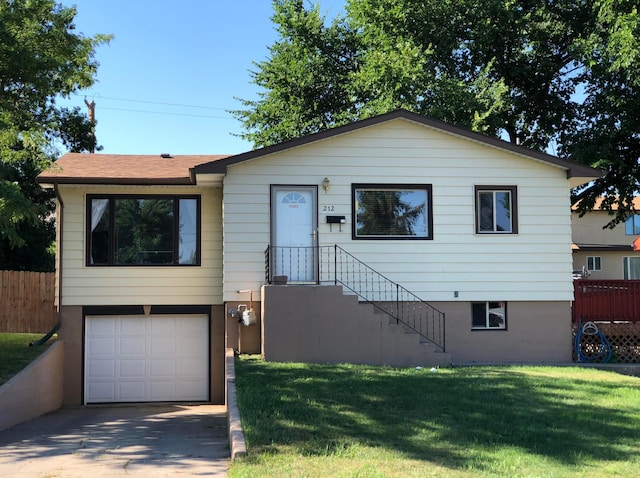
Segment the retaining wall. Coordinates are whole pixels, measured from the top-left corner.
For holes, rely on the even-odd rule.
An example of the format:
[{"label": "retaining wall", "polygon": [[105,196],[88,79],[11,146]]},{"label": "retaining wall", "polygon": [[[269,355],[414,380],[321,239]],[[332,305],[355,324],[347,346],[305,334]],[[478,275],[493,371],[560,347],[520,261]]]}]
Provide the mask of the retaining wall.
[{"label": "retaining wall", "polygon": [[0,387],[0,431],[30,420],[61,407],[63,399],[63,381],[64,345],[63,341],[56,341],[41,355],[23,370]]}]

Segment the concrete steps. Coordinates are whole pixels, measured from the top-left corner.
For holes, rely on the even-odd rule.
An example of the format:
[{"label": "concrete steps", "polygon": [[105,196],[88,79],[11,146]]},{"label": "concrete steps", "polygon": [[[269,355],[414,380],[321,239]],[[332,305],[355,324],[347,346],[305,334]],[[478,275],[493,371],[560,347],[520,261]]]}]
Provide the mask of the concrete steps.
[{"label": "concrete steps", "polygon": [[383,343],[387,347],[382,351],[385,358],[385,365],[406,367],[407,366],[447,366],[452,364],[451,354],[444,352],[435,344],[417,333],[403,323],[399,323],[388,314],[368,302],[360,302],[358,297],[352,294],[346,294],[338,287],[340,293],[347,303],[355,304],[361,310],[365,320],[378,321],[382,324],[381,331],[384,338]]}]

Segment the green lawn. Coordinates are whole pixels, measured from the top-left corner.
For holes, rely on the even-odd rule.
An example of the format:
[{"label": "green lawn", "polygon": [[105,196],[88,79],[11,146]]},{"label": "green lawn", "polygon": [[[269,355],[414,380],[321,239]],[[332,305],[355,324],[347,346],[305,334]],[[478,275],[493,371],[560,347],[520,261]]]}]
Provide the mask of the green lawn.
[{"label": "green lawn", "polygon": [[427,369],[399,369],[345,365],[335,366],[267,363],[252,357],[243,357],[235,362],[238,400],[249,452],[247,457],[235,462],[229,473],[230,478],[250,477],[518,477],[637,476],[640,469],[640,379],[592,369],[552,367],[473,367],[441,369],[434,374]]},{"label": "green lawn", "polygon": [[7,381],[30,363],[44,351],[45,351],[52,342],[51,340],[44,345],[30,347],[29,344],[43,337],[44,334],[29,334],[7,333],[0,333],[0,386]]}]

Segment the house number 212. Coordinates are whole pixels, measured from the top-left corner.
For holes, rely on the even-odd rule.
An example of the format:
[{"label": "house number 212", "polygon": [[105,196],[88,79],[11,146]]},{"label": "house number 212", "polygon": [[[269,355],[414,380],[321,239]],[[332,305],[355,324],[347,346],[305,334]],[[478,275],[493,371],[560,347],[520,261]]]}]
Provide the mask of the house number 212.
[{"label": "house number 212", "polygon": [[334,212],[335,210],[335,206],[333,205],[324,205],[322,211],[325,212]]}]

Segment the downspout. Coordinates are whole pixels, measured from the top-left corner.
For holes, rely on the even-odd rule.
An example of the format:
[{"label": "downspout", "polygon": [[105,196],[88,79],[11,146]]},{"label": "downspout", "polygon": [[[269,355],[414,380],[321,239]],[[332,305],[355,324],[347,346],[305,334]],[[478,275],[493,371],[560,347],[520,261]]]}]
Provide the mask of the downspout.
[{"label": "downspout", "polygon": [[58,320],[60,323],[60,312],[62,304],[62,300],[63,270],[62,266],[63,260],[63,237],[64,239],[63,231],[64,203],[59,192],[58,184],[54,182],[54,190],[59,206],[59,212],[57,224],[58,242],[56,246],[57,263],[56,266],[58,274]]}]

